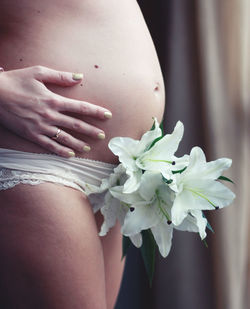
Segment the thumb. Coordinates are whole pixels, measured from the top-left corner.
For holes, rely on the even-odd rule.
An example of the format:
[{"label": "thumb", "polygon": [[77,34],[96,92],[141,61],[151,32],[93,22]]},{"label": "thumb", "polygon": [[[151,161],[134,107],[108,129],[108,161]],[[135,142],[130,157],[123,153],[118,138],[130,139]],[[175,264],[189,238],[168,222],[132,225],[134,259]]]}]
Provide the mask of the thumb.
[{"label": "thumb", "polygon": [[35,74],[34,74],[36,79],[44,83],[50,83],[59,85],[64,86],[71,86],[80,82],[83,78],[83,74],[81,73],[74,73],[59,71],[51,69],[46,67],[40,66],[34,68],[35,70]]}]

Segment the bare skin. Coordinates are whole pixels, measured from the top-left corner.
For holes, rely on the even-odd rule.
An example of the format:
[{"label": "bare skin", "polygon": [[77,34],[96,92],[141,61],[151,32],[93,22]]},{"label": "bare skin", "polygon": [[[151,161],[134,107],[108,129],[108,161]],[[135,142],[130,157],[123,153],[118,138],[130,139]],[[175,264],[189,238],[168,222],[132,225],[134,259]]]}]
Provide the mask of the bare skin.
[{"label": "bare skin", "polygon": [[[85,122],[91,124],[105,132],[106,137],[104,141],[85,135],[81,132],[76,133],[64,128],[63,129],[89,144],[93,150],[88,153],[76,152],[76,155],[109,162],[117,160],[107,149],[108,141],[114,136],[130,136],[138,139],[142,134],[152,126],[152,117],[156,116],[160,121],[164,107],[164,86],[158,61],[153,44],[137,4],[135,0],[122,1],[110,0],[79,0],[69,1],[32,1],[28,0],[14,1],[1,1],[0,31],[1,43],[0,53],[1,65],[7,70],[11,70],[40,65],[59,71],[74,72],[82,72],[84,76],[83,82],[71,87],[64,87],[49,83],[47,87],[55,93],[68,98],[88,102],[106,108],[111,111],[113,115],[112,120],[105,121],[94,118],[73,114]],[[0,132],[0,146],[38,152],[48,152],[48,150],[10,134],[2,128]],[[53,127],[54,115],[50,114],[50,120]],[[40,71],[40,76],[44,75]],[[15,89],[11,89],[12,94]]]},{"label": "bare skin", "polygon": [[[82,140],[72,136],[65,131],[60,130],[60,142],[51,138],[57,133],[59,125],[62,127],[66,127],[90,136],[94,139],[98,139],[98,134],[104,134],[103,131],[89,124],[74,117],[65,115],[65,112],[77,113],[103,120],[111,117],[112,113],[106,109],[86,102],[72,99],[68,99],[52,92],[43,83],[48,82],[59,85],[62,87],[72,87],[83,81],[81,77],[79,80],[79,74],[74,74],[66,72],[60,72],[40,66],[34,66],[27,68],[8,71],[0,74],[0,92],[1,96],[0,113],[0,123],[13,132],[26,139],[21,145],[23,150],[27,150],[27,140],[37,143],[46,149],[64,157],[74,156],[76,151],[82,153],[90,150],[90,146]],[[9,145],[13,145],[13,135],[8,131],[4,132],[4,127],[2,127],[2,132],[3,142],[8,139]],[[18,146],[20,143],[20,139],[16,140]],[[78,79],[75,79],[77,75]]]},{"label": "bare skin", "polygon": [[[3,202],[0,209],[0,229],[1,233],[0,242],[0,267],[1,277],[0,284],[1,288],[0,307],[8,309],[21,308],[53,309],[84,308],[113,308],[118,293],[123,267],[121,260],[121,238],[118,225],[104,238],[99,238],[97,228],[91,207],[86,199],[81,193],[65,187],[51,184],[42,184],[34,187],[20,185],[12,189],[0,192]],[[17,199],[19,199],[19,207],[17,207]],[[98,223],[101,219],[97,217]]]},{"label": "bare skin", "polygon": [[[116,164],[117,159],[107,148],[108,141],[115,136],[127,136],[138,138],[152,126],[152,116],[161,120],[164,107],[164,87],[158,60],[149,34],[137,4],[134,0],[119,1],[113,0],[34,1],[26,0],[3,0],[0,5],[0,65],[7,71],[0,74],[0,147],[43,153],[54,152],[67,157],[71,150],[78,156]],[[94,216],[90,206],[83,194],[73,189],[47,183],[36,186],[19,185],[12,189],[0,192],[0,254],[2,269],[6,274],[0,278],[1,290],[5,298],[1,300],[7,308],[34,308],[35,301],[41,304],[41,308],[65,308],[109,309],[113,308],[120,284],[123,267],[121,260],[121,238],[118,225],[104,238],[99,239],[98,232],[102,220],[99,214]],[[83,81],[71,81],[71,72],[79,72],[84,74]],[[58,127],[64,131],[53,145],[50,137],[54,135]],[[113,115],[112,119],[105,118],[104,111],[111,111]],[[86,152],[82,151],[83,145],[89,145],[92,151]],[[99,132],[105,132],[106,140],[98,139]],[[26,113],[21,114],[25,108],[33,111],[25,118]],[[12,121],[6,121],[6,109]],[[85,106],[81,111],[77,110],[77,106]],[[27,100],[20,99],[20,92]],[[23,135],[22,127],[28,128]]]}]

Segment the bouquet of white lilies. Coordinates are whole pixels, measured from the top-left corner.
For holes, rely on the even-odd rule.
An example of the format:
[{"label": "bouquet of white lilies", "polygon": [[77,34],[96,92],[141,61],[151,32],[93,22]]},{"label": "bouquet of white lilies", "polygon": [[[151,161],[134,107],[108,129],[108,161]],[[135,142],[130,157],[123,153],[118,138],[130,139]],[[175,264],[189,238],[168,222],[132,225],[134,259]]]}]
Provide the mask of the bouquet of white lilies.
[{"label": "bouquet of white lilies", "polygon": [[231,159],[223,158],[207,163],[204,153],[201,148],[197,147],[192,148],[191,153],[179,158],[174,155],[183,136],[184,126],[179,120],[176,125],[172,134],[163,135],[162,130],[155,118],[154,124],[151,130],[145,133],[140,140],[124,137],[114,137],[109,143],[110,150],[119,157],[120,163],[108,179],[103,180],[101,188],[105,192],[105,202],[101,210],[104,220],[100,233],[101,236],[105,235],[118,219],[121,225],[121,231],[124,236],[124,256],[131,241],[137,247],[141,247],[147,271],[151,282],[153,274],[155,249],[157,243],[161,256],[166,257],[169,253],[174,229],[183,231],[198,232],[202,240],[206,237],[206,228],[211,228],[202,210],[212,210],[221,208],[230,204],[235,197],[234,193],[222,184],[220,180],[231,180],[220,175],[231,166]]}]

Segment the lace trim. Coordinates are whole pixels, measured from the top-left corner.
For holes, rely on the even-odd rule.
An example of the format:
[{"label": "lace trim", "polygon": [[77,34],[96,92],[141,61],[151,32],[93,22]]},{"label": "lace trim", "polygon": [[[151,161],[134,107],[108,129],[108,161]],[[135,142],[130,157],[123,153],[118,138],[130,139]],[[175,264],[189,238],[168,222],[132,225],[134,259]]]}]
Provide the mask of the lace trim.
[{"label": "lace trim", "polygon": [[43,174],[27,172],[15,170],[6,169],[2,168],[1,170],[0,168],[0,190],[6,190],[14,187],[19,184],[24,184],[37,185],[46,182],[50,182],[60,184],[74,188],[79,190],[85,193],[85,191],[84,186],[81,186],[75,183],[60,176],[58,176]]},{"label": "lace trim", "polygon": [[[14,187],[19,184],[38,185],[42,183],[49,182],[59,184],[73,188],[79,190],[87,195],[93,193],[97,192],[97,187],[93,185],[87,184],[83,184],[79,185],[72,180],[68,180],[62,177],[58,176],[43,174],[27,172],[2,168],[0,171],[0,190],[6,190]],[[103,206],[105,193],[94,194],[88,197],[94,213],[95,213]]]}]

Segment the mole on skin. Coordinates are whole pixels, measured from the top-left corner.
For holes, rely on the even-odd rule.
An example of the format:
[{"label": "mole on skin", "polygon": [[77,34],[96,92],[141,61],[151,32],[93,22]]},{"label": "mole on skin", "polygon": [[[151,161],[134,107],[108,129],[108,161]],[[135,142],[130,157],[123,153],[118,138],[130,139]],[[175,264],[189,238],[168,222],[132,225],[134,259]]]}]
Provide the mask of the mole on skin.
[{"label": "mole on skin", "polygon": [[158,91],[159,89],[159,83],[156,83],[156,85],[154,89],[154,91]]}]

